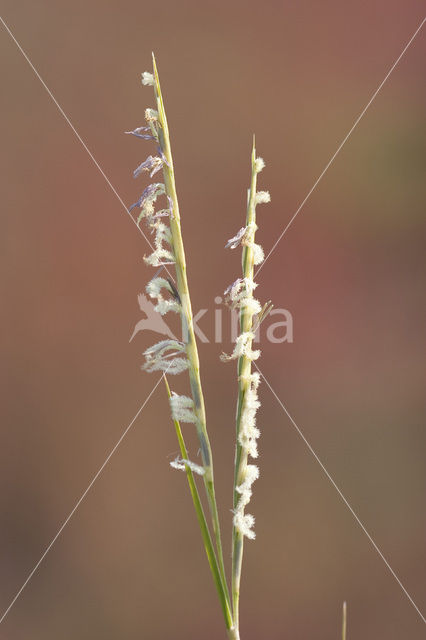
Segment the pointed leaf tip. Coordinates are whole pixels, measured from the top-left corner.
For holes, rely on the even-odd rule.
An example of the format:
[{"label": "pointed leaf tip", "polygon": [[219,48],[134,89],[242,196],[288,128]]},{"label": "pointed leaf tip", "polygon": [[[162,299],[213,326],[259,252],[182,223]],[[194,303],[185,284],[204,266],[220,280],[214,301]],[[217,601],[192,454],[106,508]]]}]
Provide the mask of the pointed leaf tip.
[{"label": "pointed leaf tip", "polygon": [[253,134],[252,154],[252,162],[256,161],[255,160],[256,155],[255,140],[255,134]]},{"label": "pointed leaf tip", "polygon": [[153,51],[152,53],[152,57],[153,67],[154,75],[157,76],[158,76],[156,61],[156,59]]}]

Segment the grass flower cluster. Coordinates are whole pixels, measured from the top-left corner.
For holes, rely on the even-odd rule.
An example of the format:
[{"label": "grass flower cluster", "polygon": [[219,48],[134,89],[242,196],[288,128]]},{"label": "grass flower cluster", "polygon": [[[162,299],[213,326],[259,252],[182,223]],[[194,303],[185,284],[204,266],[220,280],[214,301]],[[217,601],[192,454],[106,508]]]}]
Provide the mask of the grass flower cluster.
[{"label": "grass flower cluster", "polygon": [[[171,463],[172,467],[186,472],[190,489],[208,560],[220,601],[229,638],[238,638],[238,632],[234,624],[232,608],[225,572],[219,518],[215,494],[213,459],[207,428],[197,346],[194,332],[192,308],[187,278],[185,254],[181,229],[179,204],[177,198],[172,155],[167,121],[156,64],[153,56],[153,73],[147,72],[142,73],[142,84],[154,87],[155,108],[146,108],[145,115],[146,124],[126,133],[156,143],[157,155],[150,155],[134,171],[135,178],[146,172],[152,177],[162,169],[164,182],[153,182],[146,187],[139,198],[129,209],[140,209],[136,219],[138,224],[145,222],[154,236],[153,252],[144,258],[146,263],[161,270],[170,268],[174,269],[174,280],[156,274],[146,287],[147,294],[155,303],[155,310],[164,315],[173,311],[181,316],[183,341],[171,339],[163,340],[153,345],[144,352],[145,360],[144,369],[150,372],[155,371],[176,375],[188,371],[191,396],[180,395],[170,390],[166,376],[165,381],[168,392],[171,412],[182,456]],[[182,422],[195,424],[200,447],[202,465],[189,460],[180,424]],[[211,524],[211,533],[194,478],[194,473],[202,478],[207,499]],[[157,201],[160,197],[164,200],[163,208],[157,208]]]},{"label": "grass flower cluster", "polygon": [[[239,313],[239,332],[231,355],[221,354],[223,362],[235,360],[237,364],[237,396],[235,462],[233,487],[232,558],[230,590],[225,571],[219,517],[215,494],[213,459],[207,428],[202,386],[190,295],[188,286],[186,265],[169,132],[156,63],[153,55],[153,72],[142,73],[142,85],[154,87],[155,108],[145,109],[145,124],[125,133],[155,143],[157,153],[146,158],[132,173],[136,179],[146,172],[151,179],[162,170],[163,182],[151,182],[129,210],[140,209],[135,222],[139,225],[144,221],[154,238],[153,252],[143,258],[148,265],[157,268],[157,272],[146,287],[146,293],[155,304],[154,310],[162,316],[172,312],[180,315],[183,341],[170,337],[154,344],[144,351],[145,362],[142,368],[149,372],[162,371],[181,455],[169,464],[175,469],[185,471],[208,561],[221,606],[229,640],[240,640],[239,605],[244,539],[255,539],[254,516],[246,511],[252,497],[253,485],[259,476],[259,468],[249,460],[258,458],[258,441],[260,431],[256,423],[256,415],[260,405],[258,394],[260,375],[251,366],[260,357],[260,351],[252,348],[257,328],[272,308],[269,302],[263,305],[253,296],[258,284],[254,280],[254,268],[264,260],[263,248],[256,242],[257,221],[256,214],[258,205],[270,202],[269,191],[257,191],[258,174],[265,168],[264,160],[256,155],[254,137],[251,158],[251,177],[248,193],[245,225],[226,243],[225,248],[232,250],[240,248],[242,252],[242,273],[224,292],[226,305]],[[197,433],[202,465],[190,460],[180,423],[194,424]],[[170,389],[166,374],[175,375],[186,372],[189,376],[190,395],[181,395]],[[208,518],[203,508],[195,476],[199,476],[204,488],[209,509]],[[346,602],[343,607],[342,640],[346,640]],[[146,296],[140,293],[138,297],[142,310]],[[136,324],[132,339],[143,323]],[[173,336],[167,326],[167,335]]]},{"label": "grass flower cluster", "polygon": [[264,316],[270,308],[268,304],[263,308],[253,294],[257,285],[254,281],[254,267],[264,260],[264,252],[260,245],[255,242],[256,225],[256,208],[258,204],[270,202],[269,192],[257,191],[257,177],[259,172],[263,170],[265,164],[262,158],[256,156],[255,142],[253,138],[251,162],[251,179],[248,197],[246,224],[225,246],[233,249],[242,245],[242,278],[238,279],[226,289],[225,295],[231,307],[239,311],[240,323],[240,332],[231,355],[222,354],[222,360],[238,359],[238,398],[236,418],[236,443],[233,508],[232,589],[233,617],[236,627],[239,628],[239,601],[244,538],[255,539],[254,516],[245,512],[252,495],[252,485],[259,476],[259,470],[257,466],[248,462],[248,458],[258,458],[257,442],[260,432],[256,424],[256,414],[260,404],[257,392],[260,380],[259,372],[252,372],[252,362],[260,357],[260,350],[253,350],[253,341],[255,337],[255,317]]},{"label": "grass flower cluster", "polygon": [[[260,405],[257,394],[259,374],[251,370],[251,362],[259,357],[260,352],[252,348],[255,333],[254,320],[266,312],[253,295],[256,284],[253,279],[255,265],[260,264],[264,256],[262,248],[255,242],[256,224],[256,205],[270,201],[269,192],[256,191],[257,174],[264,168],[264,161],[256,155],[254,140],[251,161],[251,179],[248,197],[246,223],[225,246],[231,250],[242,247],[242,276],[226,289],[225,298],[230,307],[240,312],[240,332],[231,356],[222,355],[222,360],[238,360],[238,398],[236,431],[235,477],[233,491],[233,540],[231,589],[230,593],[225,571],[219,518],[215,494],[213,459],[207,428],[197,346],[195,338],[190,294],[188,287],[185,256],[168,126],[156,64],[153,55],[153,73],[147,72],[142,73],[142,84],[153,87],[156,106],[145,110],[145,124],[125,133],[155,143],[158,154],[149,156],[132,172],[136,179],[146,172],[151,179],[162,170],[163,182],[151,182],[129,210],[139,209],[136,220],[138,225],[144,222],[154,236],[153,252],[144,258],[147,264],[160,270],[146,286],[146,292],[155,304],[155,310],[162,315],[173,312],[181,317],[183,340],[165,339],[146,349],[143,369],[149,372],[163,371],[169,399],[171,415],[182,454],[171,463],[172,468],[186,472],[189,486],[209,563],[222,609],[228,636],[232,640],[239,640],[239,600],[244,537],[254,539],[254,516],[245,512],[252,494],[252,486],[259,474],[258,467],[248,463],[248,457],[257,458],[257,440],[260,433],[256,425],[256,412]],[[195,424],[200,447],[202,464],[189,460],[180,423]],[[182,395],[170,390],[166,374],[176,375],[188,371],[191,395]],[[203,482],[209,508],[209,524],[204,511],[194,475],[198,475]],[[165,270],[170,274],[169,267],[174,271],[174,277],[162,277],[158,273]],[[160,198],[163,202],[161,207],[156,203]]]}]

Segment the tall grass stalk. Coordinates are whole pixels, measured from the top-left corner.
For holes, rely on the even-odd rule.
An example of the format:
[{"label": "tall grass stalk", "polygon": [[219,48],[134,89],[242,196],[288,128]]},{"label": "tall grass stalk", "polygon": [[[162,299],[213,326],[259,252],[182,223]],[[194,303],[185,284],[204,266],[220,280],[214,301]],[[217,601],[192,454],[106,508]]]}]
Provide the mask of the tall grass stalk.
[{"label": "tall grass stalk", "polygon": [[[251,367],[251,360],[245,352],[238,360],[238,397],[236,427],[236,445],[233,504],[235,512],[241,496],[236,488],[244,482],[248,461],[248,450],[242,446],[239,438],[241,427],[242,410],[250,383]],[[232,588],[233,610],[236,627],[239,628],[239,606],[241,575],[244,540],[243,532],[236,527],[234,522],[233,530],[232,563]],[[255,168],[255,141],[253,140],[251,163],[251,183],[249,193],[246,226],[254,225],[256,221],[256,211],[255,202],[257,175]],[[243,277],[253,281],[254,270],[253,247],[247,246],[243,248],[242,265]],[[246,306],[241,309],[240,316],[240,325],[241,333],[252,333],[253,323],[253,312]],[[247,343],[251,350],[253,337],[249,337]]]},{"label": "tall grass stalk", "polygon": [[199,359],[193,324],[193,317],[186,270],[186,261],[181,229],[179,207],[176,190],[173,161],[168,127],[155,58],[153,53],[154,87],[157,104],[158,118],[158,133],[160,146],[167,162],[163,162],[163,171],[166,193],[171,201],[171,208],[170,225],[172,244],[175,260],[177,287],[181,305],[181,316],[186,355],[189,363],[189,375],[196,422],[197,433],[200,445],[204,471],[203,477],[212,518],[220,572],[224,590],[227,591],[219,518],[215,494],[212,452],[206,425],[205,407],[200,375]]},{"label": "tall grass stalk", "polygon": [[[169,391],[169,399],[183,462],[175,462],[175,466],[186,470],[189,484],[208,559],[221,604],[227,629],[232,633],[233,625],[229,592],[225,572],[219,518],[215,494],[212,450],[208,436],[197,346],[194,331],[192,308],[188,285],[185,255],[168,125],[155,58],[153,54],[153,74],[145,71],[142,75],[142,84],[153,86],[156,105],[156,110],[148,108],[145,112],[146,125],[127,132],[139,138],[153,140],[157,145],[158,155],[149,157],[133,172],[136,178],[145,170],[152,177],[162,168],[164,183],[154,183],[146,187],[138,201],[130,208],[139,207],[141,211],[137,219],[138,225],[143,218],[155,236],[155,251],[145,259],[147,263],[160,269],[174,265],[176,283],[156,275],[147,286],[147,293],[157,301],[156,310],[163,314],[173,310],[181,316],[183,341],[163,340],[145,351],[145,369],[149,371],[161,370],[170,374],[176,374],[188,370],[191,393],[191,397],[181,396]],[[179,419],[195,424],[201,450],[202,468],[188,461],[187,454],[180,427]],[[202,475],[210,513],[215,544],[214,548],[193,475],[194,470]],[[153,208],[160,196],[167,197],[168,206],[158,211]]]},{"label": "tall grass stalk", "polygon": [[[161,268],[174,267],[176,281],[155,275],[146,288],[148,295],[157,302],[155,308],[161,315],[172,311],[180,315],[182,327],[182,341],[174,339],[163,340],[144,351],[146,371],[163,371],[173,420],[181,454],[171,465],[185,471],[210,568],[223,612],[229,640],[239,640],[239,600],[244,536],[254,538],[254,517],[244,512],[251,496],[251,485],[258,475],[258,467],[248,464],[248,456],[257,457],[256,440],[259,434],[255,424],[255,414],[259,404],[257,397],[259,374],[251,372],[251,361],[258,357],[260,352],[251,350],[254,337],[253,318],[265,311],[253,296],[255,285],[253,281],[254,265],[263,261],[263,250],[254,242],[256,228],[256,204],[269,201],[268,192],[256,192],[257,175],[264,167],[263,159],[256,157],[254,140],[251,159],[251,182],[249,192],[246,225],[227,243],[230,249],[242,245],[243,278],[236,281],[225,292],[231,307],[239,309],[241,334],[237,339],[233,354],[222,359],[238,359],[238,381],[237,434],[233,499],[232,601],[229,592],[225,571],[219,518],[215,493],[212,450],[208,436],[199,362],[187,276],[186,264],[169,131],[156,62],[153,54],[153,73],[147,72],[142,73],[142,84],[153,86],[157,109],[147,109],[145,113],[146,125],[127,132],[139,138],[151,140],[157,144],[158,155],[148,157],[134,172],[135,178],[146,170],[152,177],[162,169],[164,183],[149,184],[132,208],[139,207],[138,224],[144,219],[155,237],[153,253],[144,259],[149,265]],[[194,423],[200,446],[202,465],[189,460],[180,422]],[[173,375],[188,370],[191,393],[190,397],[173,393],[164,374]],[[210,513],[212,537],[195,480],[194,474],[199,474],[203,481]],[[167,198],[167,207],[155,210],[157,199],[163,196]]]},{"label": "tall grass stalk", "polygon": [[244,545],[244,536],[252,539],[256,536],[253,530],[254,516],[245,513],[245,509],[251,499],[253,482],[257,479],[259,474],[258,467],[248,463],[249,456],[256,458],[258,454],[256,441],[260,434],[255,421],[256,412],[260,405],[257,394],[257,389],[260,379],[258,373],[252,373],[252,361],[259,357],[260,351],[253,351],[253,341],[255,337],[255,316],[259,318],[268,312],[268,305],[262,308],[253,295],[256,284],[253,279],[255,266],[263,261],[264,254],[260,246],[254,242],[257,228],[256,219],[256,205],[270,201],[269,192],[257,192],[257,175],[264,167],[264,159],[256,157],[255,139],[254,136],[251,157],[251,178],[249,191],[245,226],[226,245],[233,249],[241,243],[242,249],[242,278],[235,281],[225,293],[232,307],[239,309],[240,332],[233,354],[229,356],[223,355],[223,359],[238,358],[238,396],[236,418],[236,441],[233,502],[232,563],[232,596],[234,625],[239,632],[239,610],[241,575]]},{"label": "tall grass stalk", "polygon": [[342,614],[342,640],[346,640],[347,636],[347,603],[343,601]]},{"label": "tall grass stalk", "polygon": [[[142,368],[148,371],[162,371],[164,379],[181,456],[170,463],[172,467],[185,471],[204,546],[223,614],[229,640],[240,640],[239,610],[244,538],[255,539],[254,516],[245,512],[252,496],[252,485],[259,475],[258,466],[249,463],[249,458],[258,458],[257,442],[260,432],[256,424],[256,414],[260,404],[257,392],[260,381],[259,372],[252,372],[252,362],[260,356],[260,350],[252,350],[257,329],[272,307],[269,302],[262,306],[255,297],[254,267],[264,260],[263,250],[255,241],[257,227],[256,206],[270,201],[269,191],[257,191],[257,177],[265,165],[263,159],[256,156],[254,135],[251,156],[251,177],[248,192],[245,225],[226,243],[226,248],[242,247],[242,277],[235,280],[224,292],[226,304],[238,311],[240,332],[231,355],[221,354],[222,361],[237,360],[237,381],[238,393],[236,417],[236,440],[233,491],[232,558],[231,597],[226,578],[218,511],[215,494],[212,452],[207,429],[198,353],[187,277],[185,257],[169,132],[156,62],[153,54],[153,73],[147,72],[142,73],[142,84],[153,86],[157,109],[148,108],[145,112],[146,125],[125,133],[156,142],[158,155],[150,156],[135,169],[134,178],[146,171],[152,177],[162,169],[164,183],[152,183],[147,186],[138,200],[130,209],[140,208],[137,225],[144,219],[155,237],[153,253],[145,258],[146,263],[160,269],[146,287],[147,294],[156,301],[155,310],[162,315],[173,311],[181,317],[182,341],[174,339],[163,340],[144,351],[145,363]],[[195,424],[200,446],[202,465],[189,460],[180,422]],[[191,396],[179,395],[171,390],[165,374],[174,375],[188,370]],[[203,508],[195,478],[197,474],[202,477],[208,503],[213,537]],[[347,609],[344,601],[342,615],[342,640],[346,640],[347,620]],[[176,280],[157,275],[165,268],[170,276],[168,266],[174,267]],[[163,196],[167,198],[166,208],[155,210],[157,199]],[[141,328],[138,322],[132,337]]]}]

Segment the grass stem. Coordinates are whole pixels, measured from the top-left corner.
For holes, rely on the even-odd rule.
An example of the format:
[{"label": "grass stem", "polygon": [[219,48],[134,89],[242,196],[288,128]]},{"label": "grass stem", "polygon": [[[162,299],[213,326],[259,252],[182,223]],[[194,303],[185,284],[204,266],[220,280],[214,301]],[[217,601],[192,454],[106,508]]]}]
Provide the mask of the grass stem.
[{"label": "grass stem", "polygon": [[[239,439],[243,406],[245,397],[248,390],[251,370],[251,359],[243,354],[238,361],[238,395],[236,425],[236,445],[233,502],[234,512],[240,498],[237,488],[244,480],[247,467],[248,453],[241,445]],[[241,573],[244,545],[244,535],[234,526],[232,540],[232,598],[234,623],[237,630],[239,629],[239,605]],[[254,136],[251,158],[251,181],[247,208],[246,227],[254,227],[256,220],[256,198],[257,172],[255,167],[256,153]],[[254,265],[253,248],[245,245],[242,256],[242,266],[243,278],[253,281]],[[240,333],[251,332],[253,327],[253,312],[249,309],[242,308],[240,314]],[[248,345],[251,350],[252,341],[250,339]]]},{"label": "grass stem", "polygon": [[[210,568],[219,598],[228,631],[232,631],[233,625],[232,614],[228,596],[224,590],[220,573],[214,548],[196,484],[193,473],[189,466],[185,464],[185,469],[190,490],[205,549]],[[179,421],[173,420],[182,458],[187,461],[188,453],[183,436]],[[167,392],[169,399],[172,396],[166,376],[164,374],[164,379]]]},{"label": "grass stem", "polygon": [[342,640],[346,640],[347,634],[347,603],[343,601],[342,620]]},{"label": "grass stem", "polygon": [[229,594],[224,565],[219,519],[215,493],[212,453],[206,425],[205,409],[200,376],[198,351],[194,333],[192,309],[187,279],[186,262],[180,222],[179,206],[176,191],[173,162],[167,121],[155,58],[153,54],[154,88],[157,102],[159,143],[167,162],[163,164],[163,171],[166,193],[170,199],[171,203],[170,228],[175,259],[177,286],[182,307],[181,318],[187,358],[189,362],[189,374],[192,397],[194,402],[194,411],[196,418],[196,427],[199,440],[204,471],[203,478],[211,516],[216,548],[218,565],[223,591],[226,595],[228,603],[230,603]]}]

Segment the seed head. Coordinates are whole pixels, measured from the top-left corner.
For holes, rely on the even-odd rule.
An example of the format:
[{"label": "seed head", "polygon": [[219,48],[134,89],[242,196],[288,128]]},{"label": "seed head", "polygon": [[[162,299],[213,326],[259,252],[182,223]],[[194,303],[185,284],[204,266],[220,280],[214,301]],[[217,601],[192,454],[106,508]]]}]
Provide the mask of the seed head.
[{"label": "seed head", "polygon": [[142,84],[146,86],[150,86],[149,85],[153,86],[154,84],[154,77],[152,73],[146,71],[142,73]]}]

